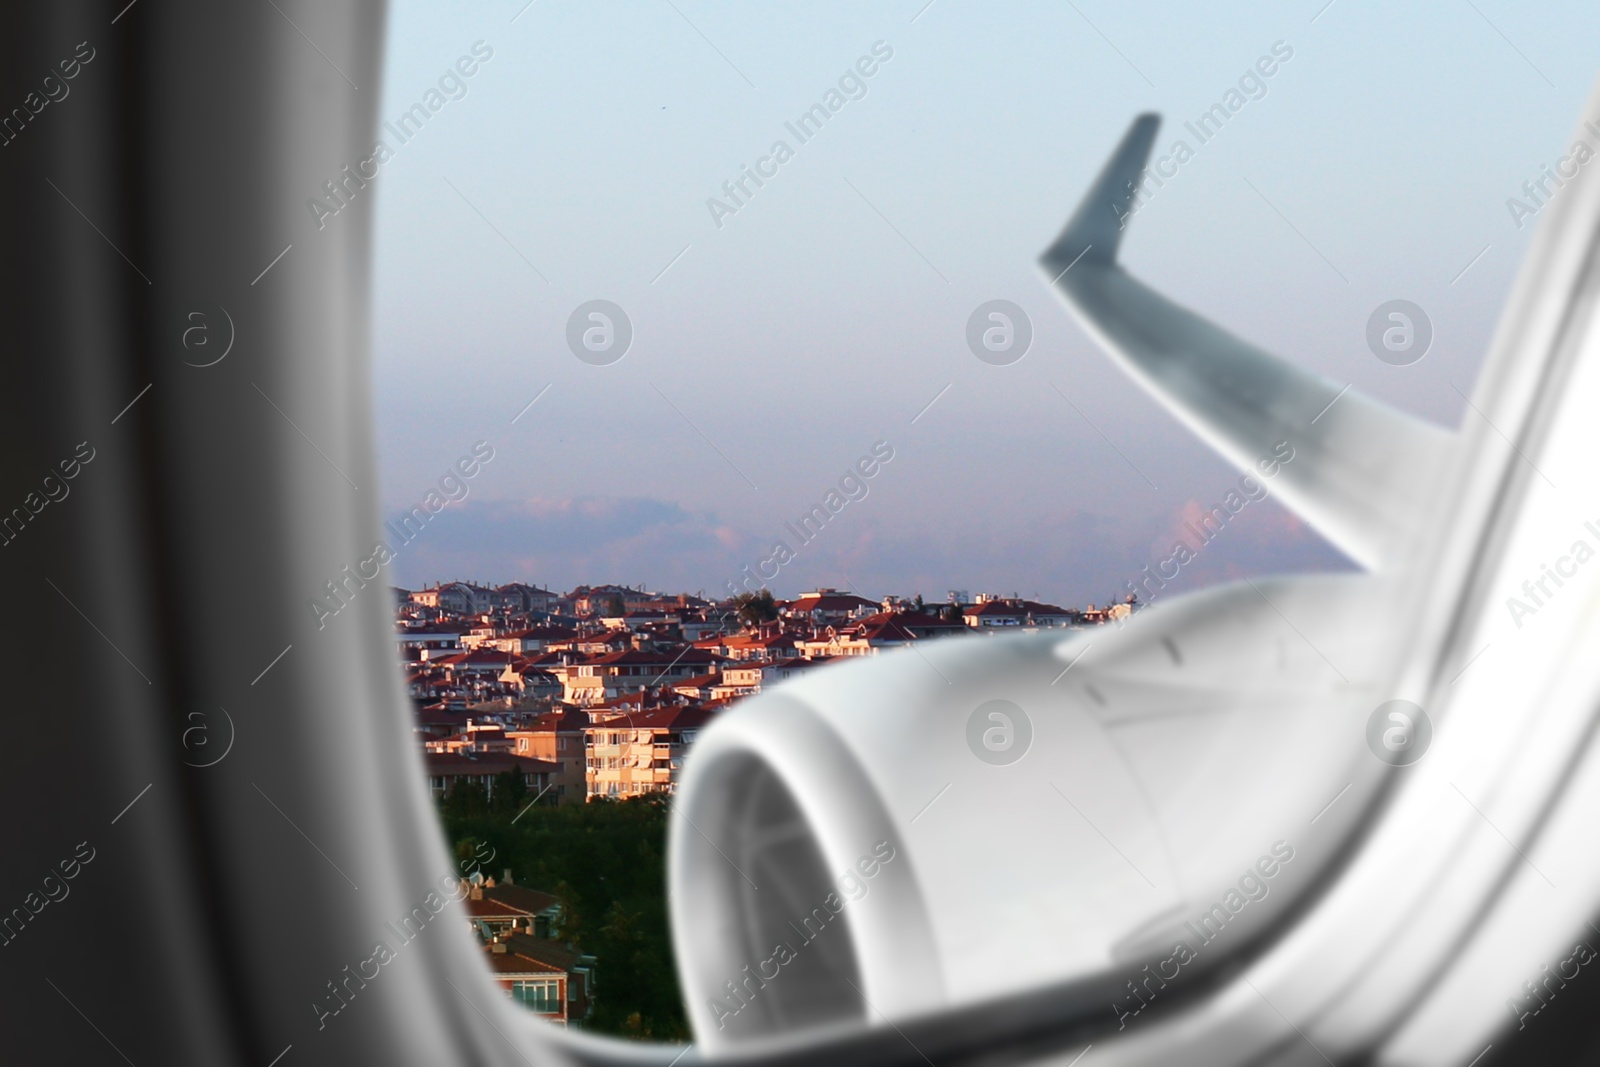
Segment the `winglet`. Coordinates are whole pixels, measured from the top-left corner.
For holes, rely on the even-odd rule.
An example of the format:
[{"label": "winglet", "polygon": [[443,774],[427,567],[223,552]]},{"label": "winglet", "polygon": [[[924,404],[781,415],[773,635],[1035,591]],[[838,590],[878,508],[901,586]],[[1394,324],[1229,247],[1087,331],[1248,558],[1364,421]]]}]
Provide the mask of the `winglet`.
[{"label": "winglet", "polygon": [[1114,263],[1131,204],[1151,151],[1161,120],[1157,114],[1145,113],[1137,117],[1056,241],[1041,257],[1040,262],[1055,277],[1081,258],[1102,263]]},{"label": "winglet", "polygon": [[[1390,408],[1261,350],[1164,297],[1128,274],[1116,261],[1120,241],[1160,120],[1148,113],[1136,119],[1055,243],[1039,259],[1045,273],[1087,332],[1132,376],[1200,437],[1246,473],[1274,469],[1273,493],[1356,561],[1373,570],[1402,566],[1428,526],[1427,493],[1453,455],[1453,435]],[[1293,456],[1280,466],[1272,457]]]}]

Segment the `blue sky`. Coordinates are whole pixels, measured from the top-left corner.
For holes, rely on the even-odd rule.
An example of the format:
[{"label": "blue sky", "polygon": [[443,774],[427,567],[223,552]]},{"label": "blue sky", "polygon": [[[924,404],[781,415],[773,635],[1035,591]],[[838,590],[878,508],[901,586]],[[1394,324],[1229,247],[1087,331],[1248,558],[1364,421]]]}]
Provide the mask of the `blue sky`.
[{"label": "blue sky", "polygon": [[[384,167],[376,183],[375,374],[384,508],[412,505],[475,440],[490,440],[497,456],[396,563],[400,584],[464,577],[551,585],[614,581],[717,593],[784,538],[797,553],[770,584],[781,595],[824,584],[942,598],[951,587],[1102,604],[1169,550],[1186,510],[1218,504],[1238,476],[1115,369],[1071,321],[1033,266],[1133,116],[1150,109],[1167,115],[1157,151],[1184,137],[1197,152],[1131,222],[1122,262],[1155,287],[1262,346],[1414,414],[1454,426],[1534,226],[1515,226],[1505,200],[1564,153],[1591,85],[1600,11],[1565,3],[1534,11],[1500,0],[1390,7],[1366,0],[1234,4],[1226,13],[1160,3],[825,3],[773,7],[689,0],[448,4],[393,2],[381,114],[394,120],[480,39],[494,54]],[[1237,576],[1348,565],[1274,501],[1248,507],[1178,580],[1187,589]],[[1407,368],[1380,363],[1364,345],[1368,314],[1395,297],[1421,304],[1435,325],[1432,350]],[[1020,304],[1033,323],[1032,349],[1010,367],[980,363],[964,341],[968,314],[997,297]],[[566,346],[567,316],[591,298],[620,304],[636,334],[626,357],[607,367],[580,362]],[[809,546],[784,531],[881,439],[896,455]],[[1220,100],[1277,41],[1294,53],[1203,147],[1182,126]],[[804,145],[785,129],[879,41],[894,53]],[[720,227],[706,203],[781,138],[795,154]]]}]

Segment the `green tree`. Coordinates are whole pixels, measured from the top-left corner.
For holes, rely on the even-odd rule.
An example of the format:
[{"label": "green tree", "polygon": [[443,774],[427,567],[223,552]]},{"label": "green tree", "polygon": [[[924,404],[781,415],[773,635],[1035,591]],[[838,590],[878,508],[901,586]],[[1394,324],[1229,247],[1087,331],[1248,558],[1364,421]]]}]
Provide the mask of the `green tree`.
[{"label": "green tree", "polygon": [[739,594],[732,600],[737,617],[746,629],[754,629],[765,623],[778,619],[778,611],[774,596],[768,588],[762,588],[758,593],[747,592]]},{"label": "green tree", "polygon": [[481,816],[489,810],[488,793],[481,781],[473,779],[458,778],[453,783],[443,799],[442,806],[444,812],[447,816],[464,817]]},{"label": "green tree", "polygon": [[485,856],[492,855],[492,849],[484,842],[474,837],[462,837],[454,842],[454,854],[456,861],[455,875],[459,878],[467,878],[480,869]]},{"label": "green tree", "polygon": [[495,776],[494,782],[492,807],[495,812],[515,814],[521,811],[528,801],[532,798],[523,773],[519,768],[513,768]]},{"label": "green tree", "polygon": [[439,802],[446,832],[460,860],[490,851],[484,842],[493,841],[493,874],[510,867],[518,884],[554,894],[562,905],[561,926],[553,935],[596,958],[596,996],[592,1017],[582,1025],[593,1031],[634,1039],[687,1040],[691,1037],[676,976],[666,904],[665,852],[668,810],[661,794],[556,807],[539,804],[520,814],[481,802],[482,789],[463,786]]}]

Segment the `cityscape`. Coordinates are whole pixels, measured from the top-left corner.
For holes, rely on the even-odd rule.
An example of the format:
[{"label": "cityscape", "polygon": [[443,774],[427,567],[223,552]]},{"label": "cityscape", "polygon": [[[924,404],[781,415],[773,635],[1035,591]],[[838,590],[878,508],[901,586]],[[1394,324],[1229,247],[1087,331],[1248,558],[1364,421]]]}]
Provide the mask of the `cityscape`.
[{"label": "cityscape", "polygon": [[460,868],[463,902],[496,981],[510,998],[553,1023],[639,1039],[687,1040],[691,1036],[679,995],[666,918],[664,869],[667,807],[699,731],[737,702],[790,678],[854,657],[873,656],[918,642],[1041,629],[1077,629],[1122,622],[1142,605],[1132,594],[1117,602],[1073,609],[1013,596],[950,590],[942,603],[890,594],[874,601],[854,591],[820,587],[783,600],[764,588],[718,601],[615,584],[579,586],[564,594],[522,582],[496,586],[456,580],[412,590],[393,588],[398,651],[415,716],[415,735],[429,785]]}]

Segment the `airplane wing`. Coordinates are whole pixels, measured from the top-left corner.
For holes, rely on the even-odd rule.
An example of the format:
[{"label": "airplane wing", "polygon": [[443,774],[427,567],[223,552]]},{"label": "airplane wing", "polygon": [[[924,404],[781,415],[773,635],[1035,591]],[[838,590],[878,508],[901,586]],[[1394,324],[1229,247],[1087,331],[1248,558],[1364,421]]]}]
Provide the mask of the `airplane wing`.
[{"label": "airplane wing", "polygon": [[1168,299],[1129,275],[1117,261],[1118,249],[1159,123],[1158,116],[1146,114],[1136,119],[1055,243],[1040,258],[1042,268],[1085,329],[1136,379],[1199,436],[1250,474],[1286,442],[1295,458],[1274,476],[1273,487],[1284,503],[1367,569],[1392,569],[1420,539],[1427,511],[1428,488],[1436,484],[1452,453],[1452,433],[1389,408],[1341,384],[1316,376],[1252,345]]}]

